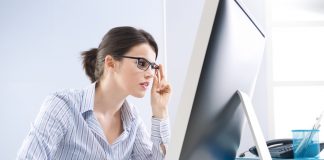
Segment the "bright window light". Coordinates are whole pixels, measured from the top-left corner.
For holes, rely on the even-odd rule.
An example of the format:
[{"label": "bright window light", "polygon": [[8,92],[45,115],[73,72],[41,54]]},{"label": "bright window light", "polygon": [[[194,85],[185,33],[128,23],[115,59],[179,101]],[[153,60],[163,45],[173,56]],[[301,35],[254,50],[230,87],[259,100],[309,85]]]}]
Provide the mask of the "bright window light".
[{"label": "bright window light", "polygon": [[[292,138],[291,131],[293,129],[311,129],[316,119],[324,109],[324,86],[292,86],[284,87],[280,86],[274,88],[274,111],[275,133],[275,138]],[[320,137],[324,137],[324,132],[320,132]],[[321,129],[324,130],[324,123]]]},{"label": "bright window light", "polygon": [[282,28],[273,28],[272,32],[273,36],[273,57],[274,81],[323,81],[324,79],[324,38],[324,27],[284,27]]},{"label": "bright window light", "polygon": [[[272,72],[270,76],[271,86],[271,94],[269,94],[272,101],[274,129],[274,138],[292,138],[291,129],[311,129],[316,119],[324,109],[324,19],[324,0],[271,0],[271,13],[268,20],[270,25],[269,29],[271,46],[271,68]],[[321,124],[321,129],[320,136],[324,141],[324,119]]]},{"label": "bright window light", "polygon": [[277,22],[298,21],[323,21],[324,19],[324,11],[323,9],[324,5],[324,1],[322,0],[272,0],[272,21]]}]

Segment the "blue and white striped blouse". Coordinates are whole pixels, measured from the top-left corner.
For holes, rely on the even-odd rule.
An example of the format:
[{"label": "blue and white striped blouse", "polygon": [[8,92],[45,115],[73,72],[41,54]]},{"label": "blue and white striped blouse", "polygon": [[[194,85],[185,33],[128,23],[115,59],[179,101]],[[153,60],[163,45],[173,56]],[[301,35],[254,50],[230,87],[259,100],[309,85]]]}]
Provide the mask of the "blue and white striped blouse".
[{"label": "blue and white striped blouse", "polygon": [[84,159],[89,160],[126,160],[133,159],[137,160],[156,159],[164,159],[165,156],[161,150],[160,144],[167,144],[170,138],[169,119],[160,120],[152,117],[151,138],[147,131],[143,122],[137,113],[136,108],[125,101],[121,109],[121,116],[124,130],[121,135],[117,138],[113,144],[109,144],[106,139],[103,131],[93,112],[94,103],[95,83],[90,86],[80,90],[67,90],[56,93],[46,98],[36,119],[32,126],[30,131],[18,153],[17,159],[64,159],[69,160],[73,159],[80,160]]}]

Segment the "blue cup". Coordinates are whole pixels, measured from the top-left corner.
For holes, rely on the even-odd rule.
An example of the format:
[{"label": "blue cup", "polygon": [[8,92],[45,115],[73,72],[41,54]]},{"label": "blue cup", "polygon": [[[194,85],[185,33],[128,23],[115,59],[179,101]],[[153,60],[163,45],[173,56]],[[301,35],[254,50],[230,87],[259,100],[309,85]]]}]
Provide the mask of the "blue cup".
[{"label": "blue cup", "polygon": [[319,130],[292,130],[293,138],[293,146],[294,158],[297,159],[306,159],[304,158],[311,159],[318,159],[319,157],[320,150],[319,137]]}]

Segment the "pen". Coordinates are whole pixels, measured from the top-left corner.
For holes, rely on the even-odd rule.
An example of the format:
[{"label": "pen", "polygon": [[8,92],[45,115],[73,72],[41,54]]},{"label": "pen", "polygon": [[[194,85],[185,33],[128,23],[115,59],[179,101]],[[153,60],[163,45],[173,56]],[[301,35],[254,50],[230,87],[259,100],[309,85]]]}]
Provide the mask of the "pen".
[{"label": "pen", "polygon": [[[299,154],[299,152],[303,151],[305,147],[307,147],[314,134],[314,132],[309,133],[306,137],[302,139],[302,140],[298,146],[296,150],[296,153]],[[316,121],[314,125],[313,126],[312,130],[316,130],[320,128],[321,125],[320,125],[323,115],[324,111],[322,111],[319,117],[316,118]]]}]

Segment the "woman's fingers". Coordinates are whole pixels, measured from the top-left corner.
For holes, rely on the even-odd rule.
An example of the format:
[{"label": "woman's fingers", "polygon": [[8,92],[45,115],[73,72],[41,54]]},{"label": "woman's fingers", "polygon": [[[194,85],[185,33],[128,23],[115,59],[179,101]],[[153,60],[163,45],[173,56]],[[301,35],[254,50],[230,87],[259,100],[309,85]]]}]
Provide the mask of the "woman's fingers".
[{"label": "woman's fingers", "polygon": [[164,67],[161,63],[159,66],[160,79],[161,81],[165,79],[165,72]]},{"label": "woman's fingers", "polygon": [[158,77],[158,76],[156,73],[153,78],[153,85],[152,83],[151,93],[156,92],[157,88],[158,89],[159,84],[158,80],[159,82]]},{"label": "woman's fingers", "polygon": [[160,73],[158,72],[160,72],[158,68],[156,71],[155,69],[155,72],[157,80],[158,83],[156,84],[160,84]]},{"label": "woman's fingers", "polygon": [[159,69],[157,70],[156,71],[153,82],[153,87],[152,91],[155,91],[160,94],[170,93],[171,92],[171,88],[169,84],[168,84],[166,80],[164,67],[161,63],[159,66]]},{"label": "woman's fingers", "polygon": [[159,85],[161,86],[157,89],[157,93],[162,94],[160,95],[165,94],[166,94],[171,92],[171,88],[170,84],[169,84],[164,81]]},{"label": "woman's fingers", "polygon": [[155,73],[153,79],[152,90],[151,88],[152,94],[154,91],[154,93],[158,91],[159,91],[160,83],[160,74],[158,69],[154,71],[156,72]]}]

